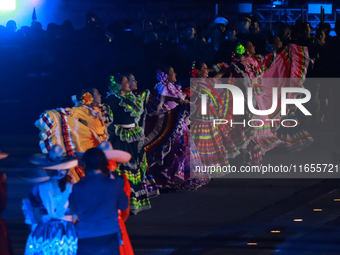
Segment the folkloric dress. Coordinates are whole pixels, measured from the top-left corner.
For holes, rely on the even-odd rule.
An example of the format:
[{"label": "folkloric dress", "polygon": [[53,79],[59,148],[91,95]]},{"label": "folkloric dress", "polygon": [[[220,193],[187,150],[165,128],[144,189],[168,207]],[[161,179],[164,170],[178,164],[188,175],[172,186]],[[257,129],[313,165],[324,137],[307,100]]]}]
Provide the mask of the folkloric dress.
[{"label": "folkloric dress", "polygon": [[108,93],[108,97],[105,99],[106,103],[110,106],[113,113],[113,125],[109,126],[108,131],[110,135],[110,141],[114,149],[122,150],[130,153],[132,157],[129,162],[120,164],[117,170],[120,173],[125,174],[131,185],[130,207],[130,211],[134,214],[151,208],[149,197],[158,192],[158,190],[148,190],[147,186],[148,182],[152,182],[152,177],[146,176],[147,164],[144,146],[144,125],[146,114],[146,104],[148,100],[150,92],[148,90],[138,95],[130,93],[123,95],[119,93]]},{"label": "folkloric dress", "polygon": [[149,171],[155,178],[157,184],[160,188],[164,189],[168,188],[173,189],[196,189],[209,182],[209,176],[194,176],[200,178],[190,178],[191,171],[197,166],[202,165],[195,145],[189,130],[189,105],[180,105],[178,100],[184,100],[186,96],[182,91],[180,86],[167,81],[167,75],[158,70],[158,78],[160,82],[156,86],[159,94],[154,98],[149,110],[149,115],[146,124],[146,136],[145,143],[149,166]]},{"label": "folkloric dress", "polygon": [[[49,181],[42,183],[36,184],[33,188],[31,193],[29,199],[24,199],[23,211],[26,219],[25,223],[32,225],[32,231],[28,238],[25,251],[25,255],[41,255],[39,254],[49,255],[60,254],[73,255],[77,255],[77,243],[78,241],[75,228],[72,222],[72,214],[68,207],[68,199],[72,189],[72,184],[67,183],[64,191],[61,191],[58,185],[58,181],[55,180],[55,182]],[[39,208],[42,216],[42,222],[39,223],[35,220],[33,212],[33,207]]]},{"label": "folkloric dress", "polygon": [[[259,110],[267,110],[266,106],[268,102],[268,97],[265,96],[264,87],[262,83],[263,79],[262,78],[264,69],[261,57],[254,55],[255,56],[245,58],[246,62],[245,71],[248,76],[250,80],[250,85],[253,89],[253,94],[252,96],[256,98],[257,106]],[[268,151],[283,143],[272,131],[272,124],[268,115],[260,115],[253,118],[261,120],[257,125],[259,126],[258,129],[256,140],[260,147],[263,155]],[[270,102],[272,101],[270,98]]]},{"label": "folkloric dress", "polygon": [[[254,122],[254,114],[250,112],[247,104],[248,98],[248,89],[251,85],[251,81],[245,71],[244,65],[238,60],[234,59],[230,67],[230,75],[228,83],[232,84],[240,88],[244,95],[244,105],[245,113],[243,116],[239,116],[233,115],[233,121],[245,124],[244,130],[245,136],[247,143],[247,149],[243,150],[250,156],[250,158],[246,157],[244,163],[254,165],[258,165],[262,159],[262,150],[257,140],[258,131],[258,127],[254,127],[248,126],[248,120]],[[231,135],[241,127],[232,128]],[[229,98],[229,103],[232,104],[232,94]],[[253,104],[256,104],[256,100],[253,96]]]},{"label": "folkloric dress", "polygon": [[[292,87],[303,88],[303,84],[305,80],[309,63],[308,47],[301,46],[294,44],[290,44],[274,58],[271,64],[263,74],[263,77],[265,94],[270,98],[272,97],[272,87],[278,87],[278,106],[275,112],[269,116],[272,119],[280,119],[280,122],[287,119],[293,119],[296,121],[286,121],[284,125],[296,127],[278,127],[273,130],[280,140],[284,141],[284,145],[287,150],[299,150],[306,146],[310,145],[314,141],[308,131],[302,128],[295,116],[296,106],[287,109],[287,115],[280,118],[281,108],[281,98],[280,87]],[[296,98],[300,96],[299,94],[288,93],[287,98]],[[267,98],[267,104],[272,103]],[[266,105],[267,109],[269,109],[270,105]]]},{"label": "folkloric dress", "polygon": [[[233,116],[233,97],[229,90],[225,89],[215,89],[214,84],[219,82],[211,78],[207,78],[203,79],[194,79],[191,85],[192,93],[191,101],[197,103],[195,104],[196,112],[191,113],[191,130],[203,164],[207,166],[229,166],[229,158],[234,158],[242,152],[240,151],[248,152],[247,146],[255,135],[255,131],[251,128],[245,127],[241,124],[235,125],[231,125],[231,121],[238,122],[240,117]],[[207,94],[207,113],[202,115],[201,96],[202,94]],[[229,123],[218,123],[214,126],[213,119],[220,119],[227,120]],[[251,116],[247,113],[242,117],[246,119],[246,123]]]},{"label": "folkloric dress", "polygon": [[[52,146],[58,144],[64,148],[68,156],[74,156],[76,152],[84,152],[89,149],[98,146],[103,141],[107,141],[109,136],[106,128],[112,123],[112,114],[110,108],[106,105],[102,104],[97,106],[87,105],[81,105],[77,107],[69,108],[58,108],[54,110],[45,111],[35,123],[36,126],[41,130],[40,135],[40,146],[43,153],[47,153]],[[77,182],[81,178],[85,176],[79,166],[70,171],[74,179],[73,182]]]},{"label": "folkloric dress", "polygon": [[[294,44],[289,44],[286,48],[276,55],[272,53],[266,56],[261,67],[263,71],[260,76],[262,82],[263,94],[257,97],[260,109],[269,109],[272,105],[272,88],[274,87],[278,88],[278,104],[274,112],[267,117],[271,120],[280,120],[272,122],[275,124],[271,127],[271,131],[275,133],[280,140],[284,142],[284,146],[289,150],[300,149],[312,143],[313,139],[308,132],[308,131],[302,128],[295,116],[295,108],[288,108],[287,116],[281,117],[281,87],[292,87],[303,88],[303,83],[305,80],[309,62],[308,48]],[[281,121],[286,119],[294,119],[299,124],[294,127],[280,127]],[[288,93],[286,98],[295,98],[301,95],[298,94]],[[294,126],[295,122],[289,121],[283,124],[289,126]],[[262,64],[258,57],[253,58],[257,61],[259,66]]]}]

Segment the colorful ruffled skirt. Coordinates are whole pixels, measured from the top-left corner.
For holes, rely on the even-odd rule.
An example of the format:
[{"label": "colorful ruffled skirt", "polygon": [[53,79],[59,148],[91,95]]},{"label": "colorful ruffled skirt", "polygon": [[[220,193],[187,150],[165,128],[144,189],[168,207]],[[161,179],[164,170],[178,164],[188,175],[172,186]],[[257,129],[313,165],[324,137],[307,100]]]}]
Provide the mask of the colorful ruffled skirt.
[{"label": "colorful ruffled skirt", "polygon": [[141,211],[146,210],[151,208],[150,201],[148,195],[149,191],[150,192],[156,195],[158,190],[153,186],[154,190],[148,190],[147,187],[146,179],[150,182],[151,177],[146,178],[146,171],[148,167],[146,156],[144,148],[144,137],[143,130],[139,126],[131,128],[124,128],[120,125],[114,125],[115,132],[110,134],[110,138],[109,140],[112,144],[114,149],[126,151],[132,155],[130,162],[118,164],[117,172],[125,174],[130,183],[131,188],[130,203],[130,209],[131,213],[136,214]]},{"label": "colorful ruffled skirt", "polygon": [[72,222],[57,219],[46,222],[39,223],[29,236],[26,244],[25,255],[55,255],[59,254],[72,255],[77,255],[78,241],[75,228]]},{"label": "colorful ruffled skirt", "polygon": [[[228,158],[234,158],[241,153],[247,158],[244,154],[249,154],[250,162],[246,161],[246,158],[244,163],[249,163],[252,165],[257,165],[262,159],[262,154],[259,148],[260,147],[256,139],[258,132],[258,128],[254,128],[248,125],[248,121],[252,119],[253,115],[249,112],[247,107],[245,107],[246,111],[244,115],[233,115],[233,99],[232,95],[229,90],[221,94],[221,99],[223,103],[221,108],[219,112],[220,116],[229,121],[228,125],[219,125],[218,127],[221,134],[224,146],[226,149]],[[231,120],[233,124],[231,126]]]},{"label": "colorful ruffled skirt", "polygon": [[[98,146],[101,141],[98,137],[96,137],[93,131],[82,123],[77,119],[69,116],[70,112],[65,108],[59,108],[55,110],[45,111],[35,123],[35,126],[39,128],[41,131],[39,135],[41,140],[40,140],[39,144],[43,153],[47,153],[52,146],[57,144],[62,146],[66,152],[68,156],[75,156],[74,152],[84,152],[89,149]],[[77,182],[86,175],[78,165],[77,167],[70,169],[70,173],[73,179],[73,182]]]},{"label": "colorful ruffled skirt", "polygon": [[202,165],[194,142],[187,126],[187,118],[189,115],[188,111],[182,107],[178,106],[178,107],[156,115],[149,117],[146,122],[146,129],[145,127],[146,136],[145,143],[149,166],[149,171],[155,178],[157,184],[160,189],[169,189],[174,190],[179,189],[194,190],[208,183],[210,179],[208,175],[204,175],[194,176],[198,178],[191,178],[192,171],[197,166],[201,166]]},{"label": "colorful ruffled skirt", "polygon": [[[262,75],[263,86],[265,97],[256,97],[259,103],[260,109],[269,109],[272,104],[272,89],[277,88],[279,92],[281,87],[289,87],[300,88],[305,80],[309,62],[308,48],[294,44],[290,44],[277,55],[267,70],[264,71]],[[303,129],[298,125],[295,127],[286,127],[280,126],[278,121],[276,121],[276,126],[270,131],[277,136],[285,147],[290,150],[298,149],[310,144],[313,140],[307,131]],[[276,144],[279,145],[279,142],[275,141],[275,137],[272,136],[268,130],[271,128],[267,128],[263,130],[263,134],[269,133],[265,136],[262,142],[265,146],[264,151],[274,148]],[[268,117],[272,120],[277,119],[285,120],[280,116],[281,110],[280,102],[275,111]],[[287,93],[286,98],[294,98],[297,96],[292,93]],[[284,124],[287,126],[291,125],[293,126],[295,122]],[[282,101],[279,93],[278,98],[278,102]],[[295,116],[290,116],[289,119],[295,119]]]},{"label": "colorful ruffled skirt", "polygon": [[[233,115],[233,99],[231,94],[228,90],[220,94],[222,104],[218,109],[213,105],[207,105],[207,114],[205,115],[200,114],[201,110],[200,105],[197,105],[197,113],[192,117],[190,129],[199,152],[203,164],[207,166],[229,166],[229,159],[237,157],[241,152],[244,156],[249,153],[250,155],[251,164],[257,164],[262,158],[256,139],[256,135],[257,129],[247,126],[248,119],[251,119],[252,115],[248,113],[241,116]],[[222,119],[223,121],[217,123],[216,119]]]},{"label": "colorful ruffled skirt", "polygon": [[[311,145],[314,141],[312,137],[309,132],[301,127],[301,125],[297,119],[294,114],[291,113],[289,117],[285,118],[281,118],[281,122],[284,121],[284,125],[288,127],[282,127],[275,132],[278,138],[284,142],[284,146],[286,150],[291,151],[300,150],[307,146]],[[291,121],[291,119],[295,120],[296,121]]]},{"label": "colorful ruffled skirt", "polygon": [[[277,122],[273,121],[271,121],[269,116],[267,115],[262,115],[258,116],[256,115],[255,114],[254,119],[258,119],[259,121],[253,123],[253,125],[258,126],[258,132],[257,130],[256,140],[261,150],[262,155],[278,146],[282,145],[284,143],[273,133],[273,129],[274,129]],[[254,96],[256,99],[258,107],[261,110],[266,110],[266,100],[270,100],[266,97],[266,94],[262,91],[258,91]],[[258,84],[254,84],[254,86],[262,87],[262,86]]]}]

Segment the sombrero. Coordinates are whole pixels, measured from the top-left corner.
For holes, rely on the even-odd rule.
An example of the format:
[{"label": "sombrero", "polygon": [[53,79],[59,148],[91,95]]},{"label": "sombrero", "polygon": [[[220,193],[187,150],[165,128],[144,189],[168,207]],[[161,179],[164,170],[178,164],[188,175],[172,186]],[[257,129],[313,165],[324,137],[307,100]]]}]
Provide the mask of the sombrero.
[{"label": "sombrero", "polygon": [[35,183],[39,183],[47,181],[51,179],[51,178],[55,178],[59,179],[65,176],[67,172],[65,169],[66,173],[62,173],[62,171],[47,170],[43,170],[43,169],[35,165],[28,162],[23,164],[15,168],[22,171],[18,172],[18,176],[28,182]]},{"label": "sombrero", "polygon": [[5,158],[8,157],[8,153],[5,153],[0,151],[0,160]]},{"label": "sombrero", "polygon": [[25,180],[26,181],[33,183],[39,183],[47,181],[51,178],[44,170],[38,167],[34,166],[34,167],[30,169],[24,170],[18,173],[19,177]]},{"label": "sombrero", "polygon": [[114,161],[118,163],[125,163],[131,160],[131,154],[127,152],[120,150],[114,150],[110,142],[105,141],[103,142],[102,142],[96,147],[102,150],[105,154],[107,159],[110,160]]},{"label": "sombrero", "polygon": [[55,145],[50,149],[48,154],[36,154],[32,156],[28,159],[31,163],[44,169],[56,170],[60,170],[69,169],[77,166],[78,164],[78,159],[77,159],[73,157],[65,156],[65,153],[63,149],[60,145]]},{"label": "sombrero", "polygon": [[[105,154],[107,159],[110,160],[114,161],[117,163],[124,163],[128,162],[131,158],[131,154],[127,152],[120,150],[114,150],[110,142],[109,142],[106,141],[102,142],[96,147],[102,150]],[[84,152],[76,152],[75,155],[79,158],[81,158],[84,154]]]}]

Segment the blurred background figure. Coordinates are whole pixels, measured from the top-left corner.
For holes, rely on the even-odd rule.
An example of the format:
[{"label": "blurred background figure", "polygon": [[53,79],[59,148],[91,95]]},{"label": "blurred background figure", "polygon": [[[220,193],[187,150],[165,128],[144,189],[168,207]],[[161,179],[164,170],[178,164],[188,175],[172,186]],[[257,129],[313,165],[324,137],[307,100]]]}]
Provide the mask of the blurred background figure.
[{"label": "blurred background figure", "polygon": [[[3,255],[14,255],[13,251],[8,238],[8,232],[5,224],[1,216],[1,215],[4,211],[6,208],[7,194],[7,190],[6,185],[7,177],[5,173],[0,172],[0,254]],[[0,151],[0,160],[5,158],[9,155],[6,153],[4,153]]]}]

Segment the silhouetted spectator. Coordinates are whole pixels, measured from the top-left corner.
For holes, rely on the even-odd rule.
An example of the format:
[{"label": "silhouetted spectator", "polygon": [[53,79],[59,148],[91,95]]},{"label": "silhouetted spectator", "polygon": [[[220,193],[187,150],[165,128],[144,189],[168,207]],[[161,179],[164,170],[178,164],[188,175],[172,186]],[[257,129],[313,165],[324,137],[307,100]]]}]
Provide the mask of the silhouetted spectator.
[{"label": "silhouetted spectator", "polygon": [[176,70],[179,70],[178,75],[180,77],[179,79],[183,78],[184,72],[187,77],[188,71],[193,61],[200,61],[211,64],[212,59],[213,55],[211,53],[211,49],[208,44],[205,40],[199,39],[195,36],[196,32],[196,28],[194,23],[188,23],[185,29],[183,27],[181,31],[182,35],[177,46],[178,55],[179,57],[178,61],[180,64]]},{"label": "silhouetted spectator", "polygon": [[143,36],[142,41],[143,43],[147,43],[146,42],[148,36],[148,32],[152,30],[153,30],[153,25],[151,21],[149,20],[144,20],[142,23]]},{"label": "silhouetted spectator", "polygon": [[23,43],[23,38],[20,33],[17,33],[17,26],[15,21],[13,20],[9,20],[6,24],[6,28],[4,31],[2,44],[7,47],[11,47],[16,46],[22,47],[24,42]]},{"label": "silhouetted spectator", "polygon": [[169,39],[169,30],[168,26],[164,25],[163,26],[159,28],[156,30],[154,31],[157,33],[158,39],[162,44],[165,44],[169,42],[169,40],[172,41],[175,39],[173,38],[174,39]]},{"label": "silhouetted spectator", "polygon": [[325,42],[328,42],[332,40],[332,36],[330,36],[331,27],[330,24],[325,22],[326,23],[321,24],[320,22],[319,27],[319,28],[323,30],[325,34]]},{"label": "silhouetted spectator", "polygon": [[253,17],[251,21],[251,25],[249,29],[251,33],[260,33],[261,31],[260,22],[259,24],[258,20]]},{"label": "silhouetted spectator", "polygon": [[8,32],[12,33],[16,32],[17,28],[16,22],[13,20],[9,20],[6,24],[6,28]]},{"label": "silhouetted spectator", "polygon": [[[258,39],[256,41],[254,44],[256,47],[256,52],[259,54],[264,56],[269,53],[275,50],[274,45],[273,46],[275,38],[278,38],[279,40],[279,37],[273,37],[273,35],[271,31],[270,30],[266,30],[261,33],[261,37],[260,39],[256,37],[254,37]],[[282,45],[281,46],[282,48]]]},{"label": "silhouetted spectator", "polygon": [[236,31],[235,27],[234,27],[230,25],[231,26],[227,26],[225,33],[226,36],[225,39],[230,40],[236,40]]},{"label": "silhouetted spectator", "polygon": [[280,21],[278,21],[274,23],[274,36],[278,36],[281,40],[282,41],[284,46],[285,46],[290,42],[291,38],[291,29],[289,25],[284,23]]},{"label": "silhouetted spectator", "polygon": [[219,17],[215,19],[214,22],[213,21],[215,27],[219,27],[220,28],[222,33],[224,33],[226,31],[226,27],[228,24],[229,23],[228,20],[222,17]]},{"label": "silhouetted spectator", "polygon": [[214,58],[213,63],[218,63],[225,62],[230,63],[230,59],[232,54],[232,52],[234,52],[238,43],[238,42],[236,39],[236,29],[232,26],[227,26],[226,31],[226,40],[222,41],[220,45],[217,53]]},{"label": "silhouetted spectator", "polygon": [[30,40],[30,49],[35,51],[39,51],[46,50],[47,45],[47,41],[46,30],[45,32],[42,28],[42,24],[39,22],[35,22],[33,25],[32,29],[31,27]]},{"label": "silhouetted spectator", "polygon": [[75,30],[71,21],[67,20],[66,19],[60,27],[60,38],[63,39],[67,39],[67,40],[74,36],[74,34]]},{"label": "silhouetted spectator", "polygon": [[76,32],[74,47],[73,50],[75,54],[75,58],[77,61],[77,67],[75,67],[77,74],[81,80],[78,86],[81,86],[82,83],[91,81],[96,83],[98,79],[103,78],[109,74],[113,65],[116,61],[114,57],[113,49],[108,37],[106,36],[106,32],[104,26],[104,22],[95,14],[91,12],[86,14],[86,27]]},{"label": "silhouetted spectator", "polygon": [[268,53],[272,51],[274,51],[278,53],[282,50],[283,44],[281,40],[278,36],[272,36],[270,39],[269,37],[268,44],[271,45],[273,50],[269,51],[268,49]]},{"label": "silhouetted spectator", "polygon": [[248,17],[243,16],[243,17],[240,18],[239,25],[239,30],[237,34],[237,38],[240,40],[244,41],[245,40],[249,40],[250,38],[250,33],[249,29],[251,25],[251,19]]},{"label": "silhouetted spectator", "polygon": [[211,28],[209,32],[209,37],[207,41],[211,47],[215,51],[214,54],[216,54],[218,50],[220,45],[224,40],[224,34],[222,30],[219,26],[215,26]]},{"label": "silhouetted spectator", "polygon": [[307,46],[312,42],[311,33],[311,28],[310,23],[306,22],[302,23],[301,21],[297,21],[293,28],[292,33],[292,41],[298,45]]}]

